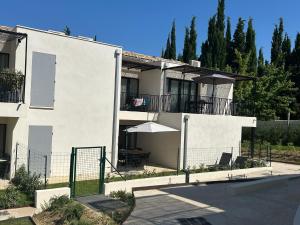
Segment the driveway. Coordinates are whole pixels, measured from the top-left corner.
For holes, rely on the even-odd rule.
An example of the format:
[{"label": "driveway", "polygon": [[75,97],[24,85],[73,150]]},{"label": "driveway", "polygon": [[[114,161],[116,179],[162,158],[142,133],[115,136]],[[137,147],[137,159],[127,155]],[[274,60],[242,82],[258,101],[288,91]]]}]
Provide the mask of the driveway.
[{"label": "driveway", "polygon": [[300,178],[290,180],[284,185],[280,185],[267,189],[246,194],[232,195],[229,190],[233,183],[225,183],[205,184],[197,186],[192,185],[158,189],[154,190],[138,191],[135,192],[136,200],[136,206],[130,217],[124,224],[131,225],[135,224],[138,225],[162,224],[166,225],[170,224],[187,224],[210,225],[292,225],[297,209],[300,204]]}]

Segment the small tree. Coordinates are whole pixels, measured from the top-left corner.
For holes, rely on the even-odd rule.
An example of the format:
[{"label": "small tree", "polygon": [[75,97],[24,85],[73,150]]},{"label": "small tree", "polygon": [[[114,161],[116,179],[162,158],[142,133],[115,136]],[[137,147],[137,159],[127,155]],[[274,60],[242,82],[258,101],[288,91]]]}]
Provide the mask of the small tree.
[{"label": "small tree", "polygon": [[65,35],[70,36],[71,35],[71,31],[69,27],[67,26],[66,25],[63,31],[65,34]]}]

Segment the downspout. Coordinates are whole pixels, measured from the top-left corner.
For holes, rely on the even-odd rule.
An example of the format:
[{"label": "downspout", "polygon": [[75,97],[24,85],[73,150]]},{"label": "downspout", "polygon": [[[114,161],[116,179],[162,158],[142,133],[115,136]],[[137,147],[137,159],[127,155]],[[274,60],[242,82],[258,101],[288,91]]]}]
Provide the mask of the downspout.
[{"label": "downspout", "polygon": [[119,117],[118,117],[120,105],[120,90],[121,80],[122,54],[122,50],[120,49],[116,49],[115,53],[116,61],[115,85],[114,90],[115,88],[114,98],[114,102],[113,121],[112,142],[112,154],[111,158],[112,164],[115,168],[117,166],[118,154],[118,147],[117,142],[118,144],[119,124]]},{"label": "downspout", "polygon": [[184,145],[183,160],[183,169],[186,170],[187,170],[187,145],[188,129],[188,121],[190,117],[189,115],[185,115],[184,118]]}]

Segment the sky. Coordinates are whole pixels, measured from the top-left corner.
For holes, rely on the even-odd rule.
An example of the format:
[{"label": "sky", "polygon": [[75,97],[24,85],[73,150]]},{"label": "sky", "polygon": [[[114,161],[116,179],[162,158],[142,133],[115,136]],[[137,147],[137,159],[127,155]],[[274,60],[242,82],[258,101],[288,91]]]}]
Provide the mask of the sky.
[{"label": "sky", "polygon": [[[171,27],[172,22],[175,18],[177,33],[177,53],[182,52],[185,27],[190,25],[191,17],[196,15],[197,23],[197,31],[198,35],[197,46],[198,54],[200,54],[201,43],[207,38],[208,19],[216,13],[217,4],[217,0],[152,0],[148,1],[144,0],[112,0],[108,1],[98,0],[50,0],[46,1],[36,0],[11,0],[1,2],[0,24],[10,26],[21,25],[40,29],[61,31],[66,25],[70,27],[73,36],[78,35],[92,37],[96,35],[98,41],[104,42],[121,46],[126,50],[155,56],[159,56],[163,47],[165,46],[167,37]],[[274,27],[278,22],[280,17],[284,18],[285,31],[288,33],[294,43],[297,32],[300,32],[300,0],[226,0],[226,5],[225,14],[231,18],[233,34],[239,16],[246,20],[250,17],[253,17],[257,38],[257,48],[262,47],[266,58],[270,58],[270,50],[272,34]]]}]

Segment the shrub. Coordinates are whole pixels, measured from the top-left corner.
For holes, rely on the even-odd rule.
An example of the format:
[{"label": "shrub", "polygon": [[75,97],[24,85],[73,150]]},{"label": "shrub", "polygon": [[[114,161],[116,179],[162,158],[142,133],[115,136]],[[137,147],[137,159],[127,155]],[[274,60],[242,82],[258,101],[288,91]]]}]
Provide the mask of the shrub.
[{"label": "shrub", "polygon": [[12,180],[11,182],[16,186],[18,190],[26,194],[31,198],[33,198],[35,190],[41,189],[42,187],[42,182],[40,179],[40,175],[35,174],[35,173],[31,175],[32,174],[27,173],[27,172],[24,165],[17,170],[15,176]]},{"label": "shrub", "polygon": [[65,221],[81,220],[80,219],[84,211],[84,207],[81,204],[74,202],[71,203],[66,206],[68,207],[65,207],[63,214],[62,220]]},{"label": "shrub", "polygon": [[133,206],[135,201],[134,200],[134,195],[131,193],[130,193],[123,191],[113,191],[115,192],[111,192],[110,195],[113,198],[118,199],[126,203],[130,206]]},{"label": "shrub", "polygon": [[20,197],[20,193],[15,187],[11,186],[9,186],[4,192],[4,193],[0,195],[0,209],[12,208],[17,206],[18,205],[18,201]]},{"label": "shrub", "polygon": [[46,209],[50,211],[59,210],[60,210],[66,205],[72,202],[67,195],[64,195],[60,196],[56,196],[50,199],[49,204],[49,205]]}]

